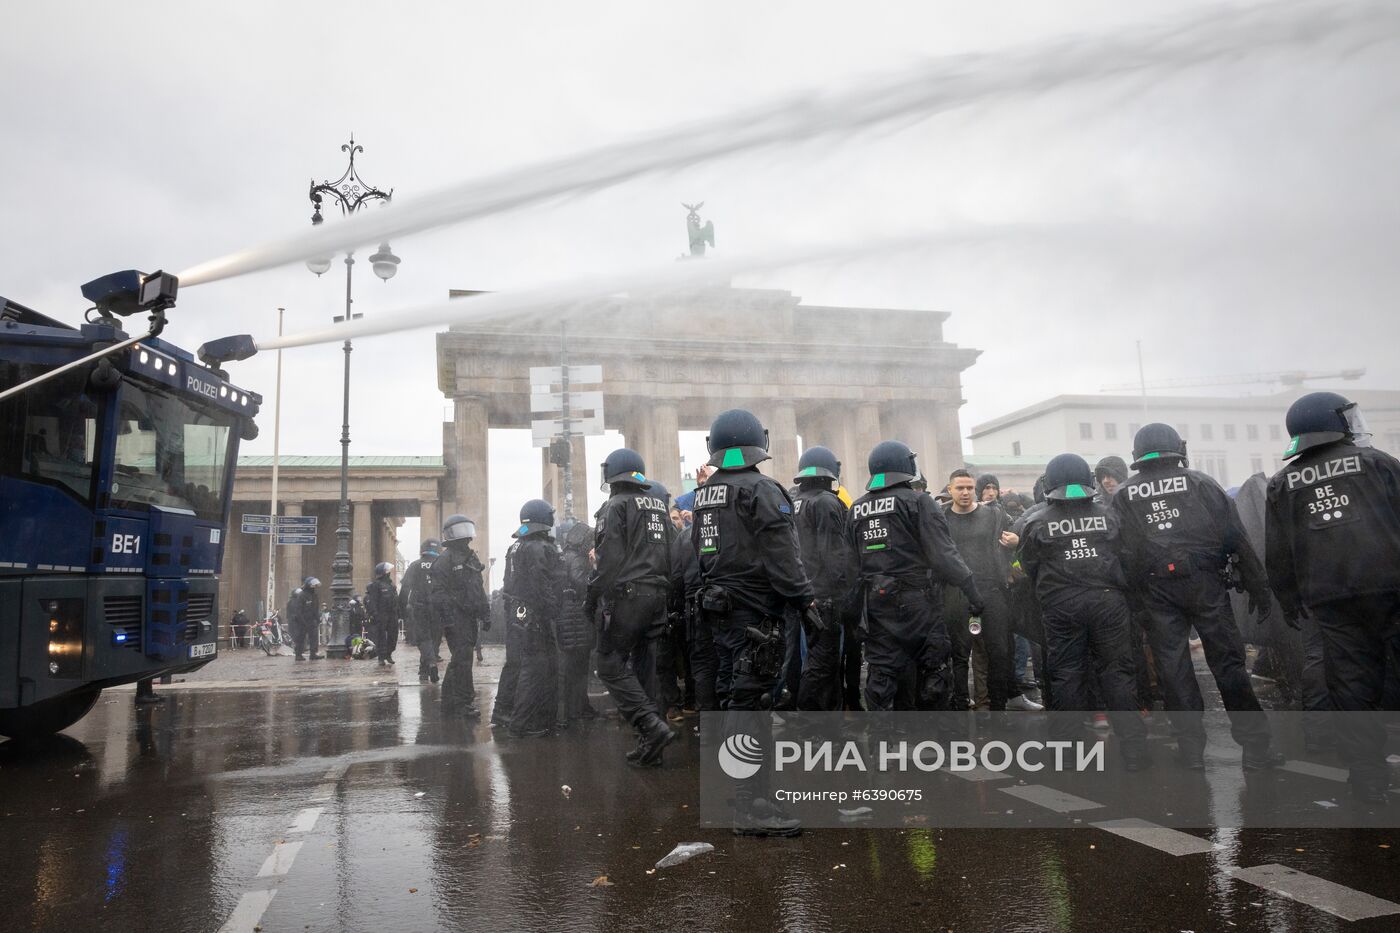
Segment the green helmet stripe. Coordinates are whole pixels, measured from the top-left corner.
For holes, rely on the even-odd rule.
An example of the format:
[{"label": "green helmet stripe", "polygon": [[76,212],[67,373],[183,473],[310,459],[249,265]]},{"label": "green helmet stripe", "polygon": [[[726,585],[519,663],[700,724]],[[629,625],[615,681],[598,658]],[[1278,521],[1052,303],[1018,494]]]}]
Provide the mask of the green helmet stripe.
[{"label": "green helmet stripe", "polygon": [[813,476],[817,475],[817,468],[815,465],[802,469],[798,475],[803,476]]},{"label": "green helmet stripe", "polygon": [[1065,494],[1067,499],[1076,499],[1089,498],[1090,494],[1085,487],[1079,484],[1068,484],[1065,489]]},{"label": "green helmet stripe", "polygon": [[1160,458],[1163,455],[1159,452],[1151,452],[1145,454],[1138,459],[1143,460],[1148,460]]},{"label": "green helmet stripe", "polygon": [[1290,456],[1296,453],[1301,441],[1301,438],[1296,436],[1292,438],[1291,442],[1285,452],[1285,456]]},{"label": "green helmet stripe", "polygon": [[886,485],[886,474],[882,472],[874,475],[871,480],[869,488],[874,489],[884,488]]},{"label": "green helmet stripe", "polygon": [[721,464],[721,468],[738,468],[746,466],[743,453],[741,449],[737,447],[733,447],[725,450]]}]

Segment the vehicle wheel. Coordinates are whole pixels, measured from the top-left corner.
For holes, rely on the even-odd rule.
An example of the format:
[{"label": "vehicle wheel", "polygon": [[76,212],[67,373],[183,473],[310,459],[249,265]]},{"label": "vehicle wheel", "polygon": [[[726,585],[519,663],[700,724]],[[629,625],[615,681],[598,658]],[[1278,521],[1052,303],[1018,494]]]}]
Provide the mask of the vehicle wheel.
[{"label": "vehicle wheel", "polygon": [[101,689],[90,689],[75,692],[17,709],[0,710],[0,735],[16,740],[40,738],[59,732],[77,722],[92,709],[101,693]]},{"label": "vehicle wheel", "polygon": [[260,643],[262,649],[268,657],[273,656],[278,653],[278,646],[276,645],[269,639],[263,638]]}]

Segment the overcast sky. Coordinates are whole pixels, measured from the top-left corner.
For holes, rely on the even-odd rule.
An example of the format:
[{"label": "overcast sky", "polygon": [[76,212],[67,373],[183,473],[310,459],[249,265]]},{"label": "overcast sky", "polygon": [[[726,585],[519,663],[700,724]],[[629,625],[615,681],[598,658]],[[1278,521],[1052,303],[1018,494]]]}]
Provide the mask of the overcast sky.
[{"label": "overcast sky", "polygon": [[[1397,60],[1393,18],[1378,17],[1368,48],[1309,43],[1195,68],[1158,68],[1045,93],[1017,93],[926,119],[651,175],[596,193],[393,241],[401,272],[387,285],[357,265],[357,311],[373,316],[444,297],[449,287],[507,290],[542,280],[667,260],[685,250],[683,201],[704,200],[723,256],[751,254],[798,242],[865,240],[921,227],[943,235],[936,249],[833,266],[778,269],[739,283],[790,289],[809,302],[951,311],[947,339],[985,351],[964,379],[963,429],[1058,392],[1089,392],[1137,377],[1134,341],[1142,339],[1148,379],[1366,366],[1368,387],[1400,387],[1396,348]],[[307,183],[339,177],[350,131],[366,149],[357,162],[366,181],[405,196],[733,110],[806,88],[834,89],[946,55],[995,52],[1077,34],[1109,36],[1221,6],[1208,0],[838,3],[255,3],[43,3],[9,8],[1,81],[0,294],[73,322],[82,314],[81,282],[119,268],[176,270],[308,225]],[[432,330],[363,340],[355,352],[354,454],[438,454],[446,403],[435,385]],[[339,268],[319,281],[300,264],[184,291],[166,336],[187,347],[230,332],[274,333],[276,306],[286,306],[288,332],[322,326],[344,301]],[[340,349],[327,346],[287,351],[283,452],[337,453]],[[501,554],[520,502],[539,492],[525,433],[493,436],[493,550]],[[271,397],[272,359],[237,364],[232,378]],[[271,452],[270,417],[246,451]],[[690,462],[701,455],[698,437],[685,438]]]}]

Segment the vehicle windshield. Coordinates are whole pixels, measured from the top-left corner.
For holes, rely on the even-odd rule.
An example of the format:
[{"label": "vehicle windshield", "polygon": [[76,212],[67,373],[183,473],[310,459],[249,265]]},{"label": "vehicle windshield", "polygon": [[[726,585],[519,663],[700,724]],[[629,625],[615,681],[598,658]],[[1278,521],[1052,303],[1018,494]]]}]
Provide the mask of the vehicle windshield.
[{"label": "vehicle windshield", "polygon": [[[45,384],[0,402],[0,475],[59,487],[90,505],[95,471],[95,452],[101,408],[100,397],[87,394],[87,372],[75,371],[57,377]],[[0,366],[0,387],[10,387],[41,374],[51,367],[3,362]]]},{"label": "vehicle windshield", "polygon": [[177,394],[162,387],[140,385],[127,381],[120,388],[116,426],[115,467],[111,489],[112,505],[127,508],[151,505],[190,510],[204,520],[221,521],[223,516],[223,497],[231,434],[231,416],[197,407]]}]

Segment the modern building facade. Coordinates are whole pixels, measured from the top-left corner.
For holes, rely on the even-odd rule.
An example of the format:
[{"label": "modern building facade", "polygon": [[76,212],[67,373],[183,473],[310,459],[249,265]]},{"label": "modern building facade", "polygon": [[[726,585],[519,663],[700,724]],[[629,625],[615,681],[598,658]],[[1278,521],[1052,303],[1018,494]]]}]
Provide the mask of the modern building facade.
[{"label": "modern building facade", "polygon": [[[1133,438],[1142,423],[1163,422],[1173,425],[1185,439],[1192,466],[1210,475],[1227,488],[1239,484],[1255,473],[1271,474],[1280,467],[1288,440],[1283,418],[1291,402],[1312,389],[1297,389],[1277,394],[1229,398],[1181,396],[1059,395],[972,427],[970,435],[974,452],[967,459],[975,465],[986,464],[993,473],[999,457],[1008,460],[1025,473],[1066,450],[1081,454],[1092,464],[1101,457],[1114,454],[1130,461]],[[1374,445],[1390,451],[1400,451],[1400,391],[1342,389],[1342,393],[1360,405],[1372,431]]]}]

